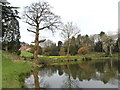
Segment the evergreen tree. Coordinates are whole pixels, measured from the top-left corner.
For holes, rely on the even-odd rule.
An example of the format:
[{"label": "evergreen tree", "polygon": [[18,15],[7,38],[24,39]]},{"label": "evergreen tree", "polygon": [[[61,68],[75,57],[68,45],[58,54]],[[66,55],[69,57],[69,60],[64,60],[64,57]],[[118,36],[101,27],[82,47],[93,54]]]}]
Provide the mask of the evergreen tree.
[{"label": "evergreen tree", "polygon": [[17,8],[19,7],[15,7],[11,6],[7,3],[2,3],[2,46],[4,50],[12,52],[18,52],[16,53],[20,54],[19,52],[20,44],[20,40],[19,42],[20,37],[19,24],[18,17],[19,19]]},{"label": "evergreen tree", "polygon": [[79,49],[77,45],[76,46],[76,41],[75,37],[72,37],[71,42],[69,54],[72,55],[76,55],[77,53],[78,48]]},{"label": "evergreen tree", "polygon": [[59,55],[58,52],[58,46],[57,48],[56,44],[52,44],[50,48],[51,48],[50,52],[50,56],[58,56]]},{"label": "evergreen tree", "polygon": [[103,42],[99,41],[95,44],[94,51],[98,52],[102,52],[103,50],[102,46],[103,48],[102,43]]},{"label": "evergreen tree", "polygon": [[58,48],[57,52],[58,50],[58,55],[59,53],[63,43],[61,42],[63,41],[58,41],[58,45],[57,50]]}]

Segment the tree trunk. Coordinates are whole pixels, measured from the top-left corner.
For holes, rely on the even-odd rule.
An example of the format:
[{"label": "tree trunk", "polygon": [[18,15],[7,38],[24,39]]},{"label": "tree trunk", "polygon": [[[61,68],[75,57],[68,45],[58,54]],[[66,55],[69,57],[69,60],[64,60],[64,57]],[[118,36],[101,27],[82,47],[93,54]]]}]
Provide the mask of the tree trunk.
[{"label": "tree trunk", "polygon": [[34,59],[37,59],[38,57],[39,45],[39,28],[37,28],[36,31],[35,40],[34,53]]},{"label": "tree trunk", "polygon": [[8,42],[6,42],[5,45],[5,51],[8,51]]},{"label": "tree trunk", "polygon": [[5,47],[5,51],[8,51],[8,47],[6,45]]},{"label": "tree trunk", "polygon": [[72,40],[68,39],[68,45],[67,52],[67,56],[69,56],[69,53],[70,49],[69,51],[71,41]]},{"label": "tree trunk", "polygon": [[109,46],[109,55],[112,56],[112,46]]}]

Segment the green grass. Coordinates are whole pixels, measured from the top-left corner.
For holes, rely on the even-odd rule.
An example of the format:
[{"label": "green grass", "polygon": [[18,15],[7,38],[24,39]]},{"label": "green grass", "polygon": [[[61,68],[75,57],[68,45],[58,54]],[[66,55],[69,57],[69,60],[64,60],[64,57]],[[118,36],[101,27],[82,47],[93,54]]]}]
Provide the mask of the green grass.
[{"label": "green grass", "polygon": [[82,59],[82,56],[68,56],[70,57],[66,56],[42,56],[44,57],[39,57],[40,59],[45,60],[66,60],[71,59],[69,60],[74,59]]},{"label": "green grass", "polygon": [[32,57],[34,55],[32,53],[25,51],[21,51],[21,55],[19,56],[26,57]]},{"label": "green grass", "polygon": [[[105,53],[97,52],[91,52],[85,55],[81,55],[83,54],[80,55],[72,56],[67,57],[69,56],[42,56],[38,55],[38,59],[39,61],[44,63],[45,64],[51,64],[51,63],[55,64],[59,63],[58,64],[62,63],[66,63],[68,61],[66,60],[71,60],[72,63],[75,61],[72,61],[72,60],[77,59],[79,63],[80,61],[81,60],[86,57],[88,58],[92,58],[90,59],[98,61],[101,60],[109,60],[110,59],[117,60],[118,59],[117,55],[118,56],[117,54],[113,54],[113,57],[105,57]],[[21,52],[21,56],[27,57],[27,58],[32,56],[33,55],[29,52],[23,51]]]},{"label": "green grass", "polygon": [[[20,61],[21,60],[14,61],[13,58],[18,56],[14,55],[13,55],[9,53],[9,56],[8,53],[4,52],[2,56],[2,88],[19,88],[23,87],[23,81],[20,80],[24,78],[19,76],[22,74],[30,72],[28,73],[30,73],[32,69],[32,67],[30,66],[32,66],[30,62]],[[11,56],[12,58],[13,59],[10,58]]]},{"label": "green grass", "polygon": [[[20,60],[22,59],[18,56],[17,55],[6,52],[3,52],[3,55],[0,54],[1,57],[2,55],[2,87],[5,88],[21,88],[23,86],[23,82],[25,77],[23,76],[28,75],[29,75],[31,71],[32,69],[33,71],[32,64],[33,63],[35,62],[33,61],[34,62],[30,61],[26,61]],[[118,59],[117,54],[114,55],[114,57],[104,57],[104,53],[91,53],[84,55],[72,56],[66,57],[68,56],[39,56],[39,60],[47,62],[48,64],[55,65],[62,65],[69,64],[84,63],[93,63],[111,59]],[[32,57],[33,55],[32,53],[24,51],[22,51],[20,56],[23,57],[23,56],[26,57]],[[81,61],[83,57],[90,57],[94,60],[90,61],[85,62]],[[72,60],[76,59],[80,61],[75,62],[73,61],[67,62],[67,60]],[[0,62],[1,64],[1,59]]]},{"label": "green grass", "polygon": [[89,63],[90,64],[98,62],[105,62],[105,60],[94,60],[90,61],[86,61],[88,62],[82,61],[81,61],[73,62],[75,61],[67,62],[53,63],[49,64],[50,65],[67,65],[71,64],[69,65],[74,64],[82,64],[86,63],[84,64]]},{"label": "green grass", "polygon": [[[39,59],[46,60],[50,60],[59,59],[57,60],[66,59],[82,59],[84,57],[92,57],[94,59],[106,59],[115,58],[119,58],[117,56],[119,55],[117,53],[113,54],[113,57],[105,57],[105,53],[97,52],[91,52],[85,55],[80,54],[82,55],[71,56],[67,57],[68,56],[42,56],[38,55]],[[21,51],[21,55],[20,56],[28,57],[32,57],[34,55],[32,53],[25,51]]]}]

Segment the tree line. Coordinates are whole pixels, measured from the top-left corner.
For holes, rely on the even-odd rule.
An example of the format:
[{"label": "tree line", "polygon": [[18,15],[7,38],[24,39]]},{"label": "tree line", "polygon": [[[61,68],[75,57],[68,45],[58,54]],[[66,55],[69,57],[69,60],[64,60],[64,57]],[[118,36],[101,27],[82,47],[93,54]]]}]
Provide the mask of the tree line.
[{"label": "tree line", "polygon": [[[100,34],[88,35],[82,35],[81,36],[79,27],[72,22],[68,22],[65,24],[61,22],[60,16],[57,15],[52,12],[50,4],[48,2],[44,1],[41,0],[41,1],[34,3],[33,2],[30,6],[26,6],[24,9],[22,20],[23,18],[24,22],[31,26],[32,29],[27,28],[28,32],[31,32],[35,34],[35,38],[31,45],[29,46],[32,48],[30,52],[32,52],[34,56],[34,59],[37,59],[38,54],[47,55],[47,56],[52,55],[52,56],[65,55],[72,55],[85,54],[91,52],[105,52],[107,56],[112,56],[112,53],[115,52],[119,52],[120,41],[120,37],[117,37],[117,35],[107,35],[105,32],[101,31]],[[19,39],[21,38],[19,28],[19,21],[18,21],[20,18],[18,14],[18,7],[9,6],[11,5],[8,3],[1,2],[2,4],[2,49],[7,51],[14,52],[20,54],[19,48],[21,47]],[[40,31],[43,30],[51,30],[54,34],[55,30],[61,30],[61,37],[64,38],[64,41],[59,41],[57,45],[51,41],[49,40],[46,41],[46,39],[41,40],[39,39]],[[42,43],[44,44],[44,47],[40,47],[41,42]]]},{"label": "tree line", "polygon": [[[39,46],[40,50],[39,49],[39,54],[49,56],[64,56],[70,54],[68,55],[79,55],[84,54],[82,55],[87,54],[93,52],[100,52],[105,53],[106,56],[112,56],[113,53],[118,53],[120,49],[119,47],[120,42],[120,38],[116,38],[118,37],[115,35],[108,35],[104,33],[106,32],[101,31],[100,34],[88,35],[82,35],[80,34],[76,36],[78,37],[73,37],[68,40],[64,41],[65,42],[61,41],[57,41],[59,42],[57,44],[51,41],[52,40],[48,40],[45,42],[41,44],[43,45]],[[32,49],[30,51],[32,54],[34,50],[34,45],[31,44],[30,46]],[[69,40],[71,41],[70,44],[71,45],[68,45]],[[68,46],[69,48],[69,54],[68,52]]]}]

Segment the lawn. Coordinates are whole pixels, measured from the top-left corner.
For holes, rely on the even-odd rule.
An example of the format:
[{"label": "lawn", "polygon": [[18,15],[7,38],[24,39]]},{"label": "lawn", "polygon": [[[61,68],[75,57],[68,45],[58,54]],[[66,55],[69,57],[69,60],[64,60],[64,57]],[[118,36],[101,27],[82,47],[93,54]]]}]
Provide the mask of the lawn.
[{"label": "lawn", "polygon": [[18,56],[8,53],[4,52],[2,55],[2,88],[19,88],[24,87],[23,82],[24,81],[23,74],[24,76],[27,72],[27,74],[31,72],[32,68],[31,66],[32,66],[30,62],[15,60],[17,61],[13,60],[14,56],[16,60],[17,58],[16,57]]},{"label": "lawn", "polygon": [[25,51],[21,51],[21,55],[19,56],[24,57],[32,57],[34,55],[32,53]]},{"label": "lawn", "polygon": [[[105,57],[105,54],[100,52],[91,52],[85,55],[81,55],[83,54],[80,55],[72,56],[46,56],[38,55],[38,60],[40,60],[45,63],[50,63],[48,62],[52,63],[57,62],[55,63],[59,62],[57,63],[62,62],[66,62],[67,60],[71,60],[72,61],[76,59],[79,61],[83,59],[84,57],[88,57],[89,59],[89,57],[93,59],[91,60],[105,60],[114,59],[112,60],[116,59],[117,61],[118,57],[118,54],[114,54],[113,57]],[[29,58],[27,57],[31,57],[33,54],[29,52],[23,51],[22,51],[20,56],[23,56],[28,58],[29,61]]]}]

